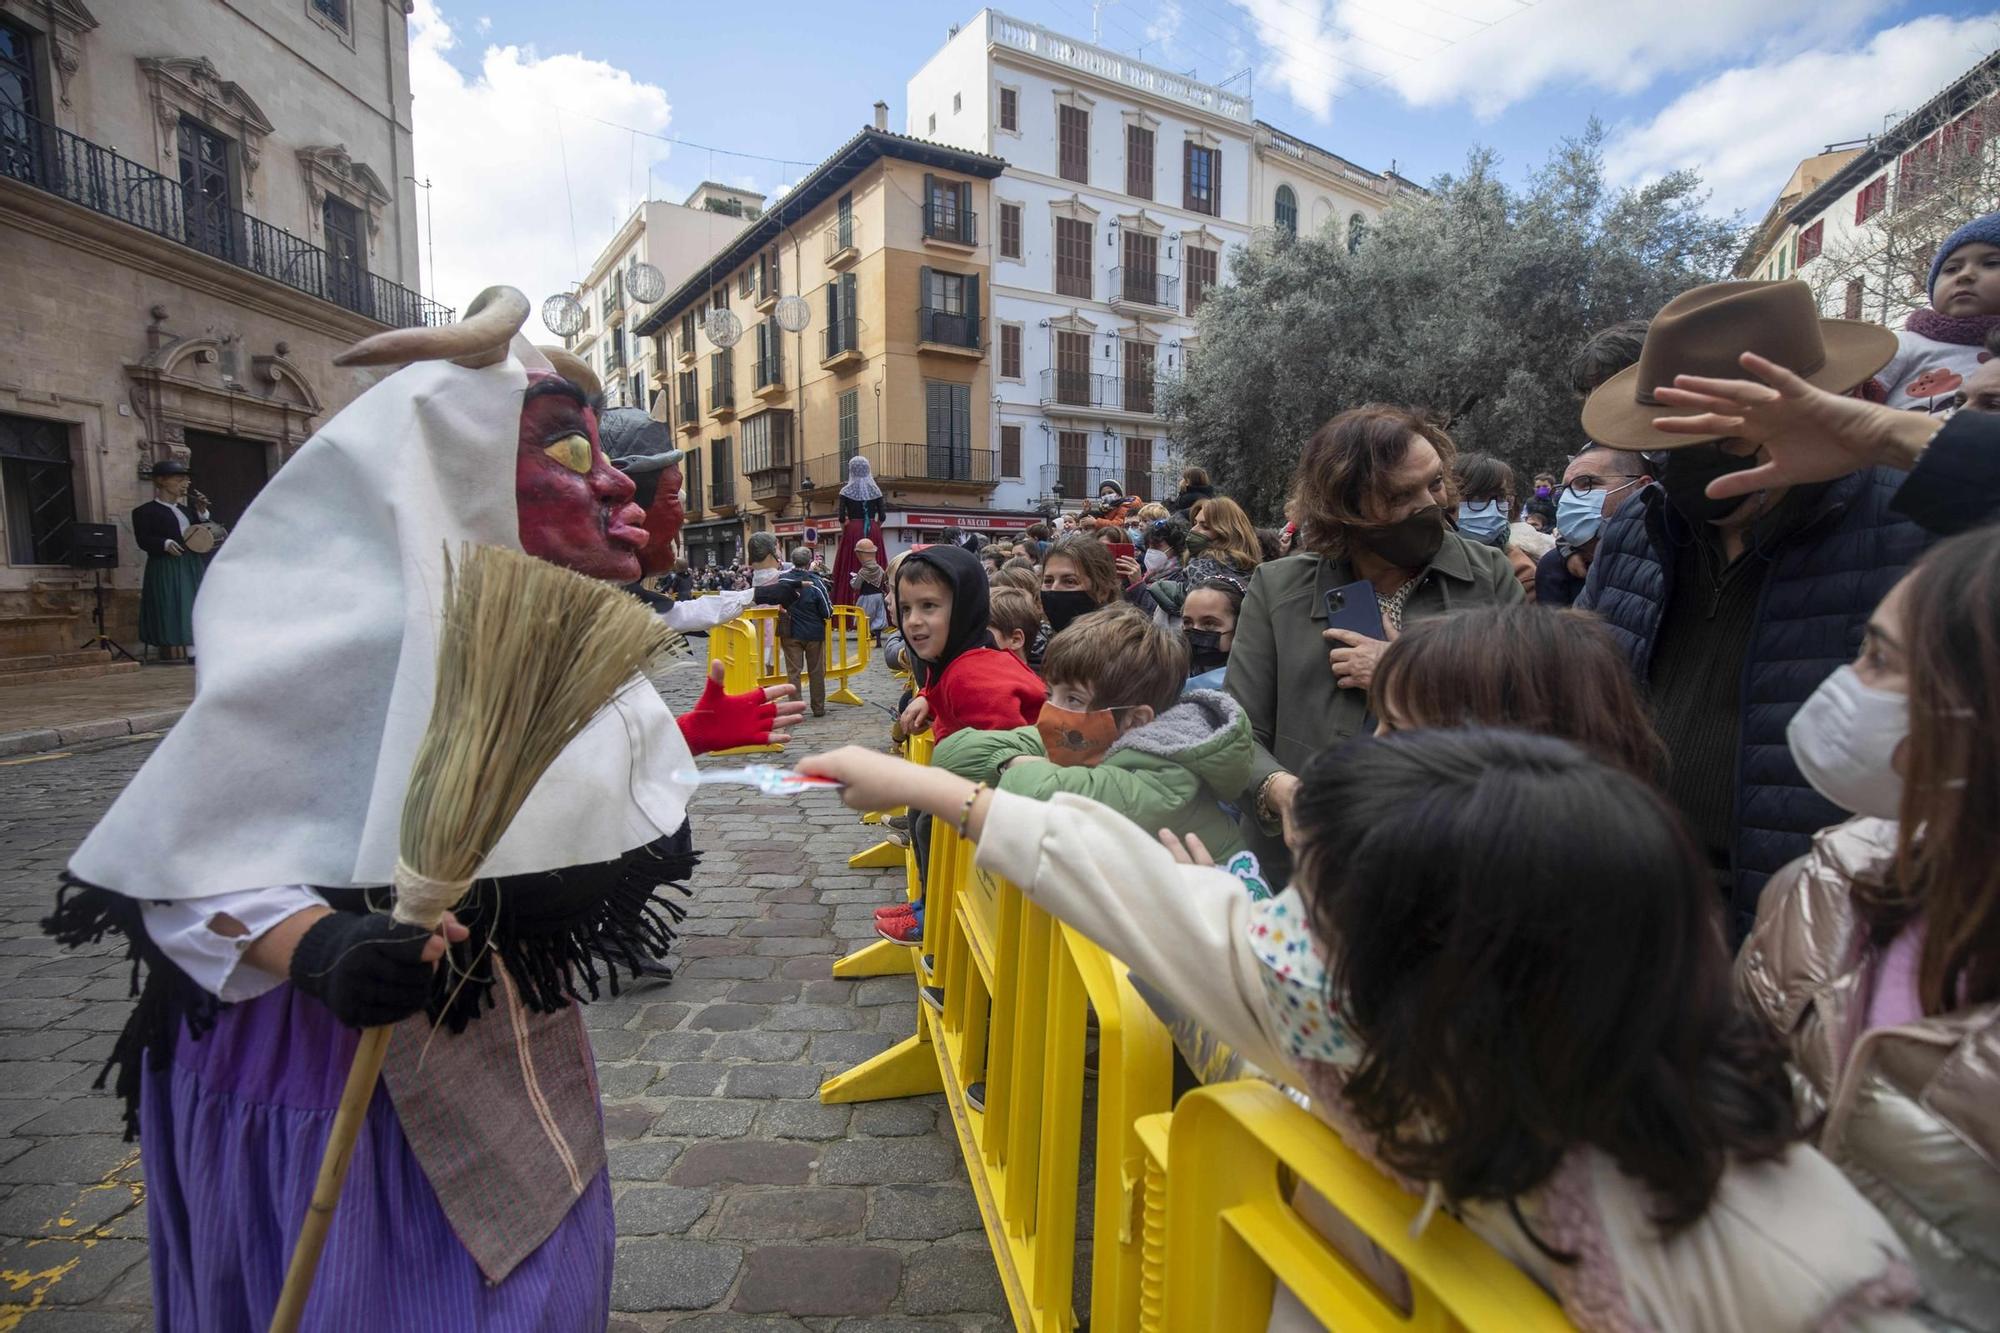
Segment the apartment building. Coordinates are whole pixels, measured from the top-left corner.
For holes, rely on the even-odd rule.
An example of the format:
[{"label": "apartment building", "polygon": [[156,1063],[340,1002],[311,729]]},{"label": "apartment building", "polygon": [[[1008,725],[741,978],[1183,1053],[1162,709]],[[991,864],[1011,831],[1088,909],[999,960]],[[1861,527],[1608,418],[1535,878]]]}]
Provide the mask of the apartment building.
[{"label": "apartment building", "polygon": [[[888,501],[885,527],[892,551],[955,528],[991,532],[1024,528],[1036,515],[993,509],[1004,466],[990,426],[991,362],[984,317],[990,274],[978,228],[1003,161],[893,133],[878,102],[875,125],[858,132],[635,323],[673,382],[664,413],[683,443],[688,520],[683,536],[692,564],[725,564],[740,559],[749,535],[766,530],[791,539],[814,527],[829,545],[836,537],[837,492],[854,455],[867,457]],[[718,324],[740,330],[733,341],[714,338]]]},{"label": "apartment building", "polygon": [[992,206],[971,237],[992,266],[992,397],[983,407],[1001,459],[994,504],[1026,511],[1087,500],[1106,479],[1147,497],[1171,494],[1177,476],[1158,406],[1158,382],[1178,372],[1191,348],[1195,314],[1206,294],[1229,278],[1227,250],[1251,237],[1254,127],[1249,99],[989,9],[959,28],[907,84],[907,133],[1006,160],[1006,170],[992,185]]},{"label": "apartment building", "polygon": [[1989,55],[1887,131],[1857,144],[1835,145],[1800,164],[1738,260],[1736,275],[1769,280],[1796,276],[1812,287],[1825,316],[1867,320],[1895,327],[1930,299],[1924,283],[1938,243],[1961,224],[1992,210],[2000,192],[2000,55]]},{"label": "apartment building", "polygon": [[385,327],[449,321],[452,311],[421,296],[413,199],[407,21],[403,0],[262,0],[253,6],[201,0],[0,0],[0,533],[0,670],[93,670],[70,651],[91,636],[92,574],[72,567],[76,523],[116,523],[120,566],[106,572],[111,635],[132,641],[142,562],[130,533],[129,510],[151,497],[151,467],[170,458],[188,463],[219,519],[232,525],[274,470],[323,422],[374,378],[332,366],[337,350]]},{"label": "apartment building", "polygon": [[629,281],[634,265],[644,262],[659,270],[666,291],[671,291],[762,213],[766,197],[757,192],[704,181],[682,204],[649,199],[636,208],[607,243],[574,293],[583,311],[583,328],[564,338],[565,345],[595,370],[604,386],[607,405],[652,409],[664,388],[663,366],[656,361],[652,341],[636,334],[637,325],[651,307]]},{"label": "apartment building", "polygon": [[1423,193],[1422,188],[1391,171],[1382,173],[1371,172],[1336,154],[1259,120],[1254,122],[1251,200],[1252,227],[1289,236],[1326,235],[1352,250],[1358,249],[1370,225],[1400,196]]}]

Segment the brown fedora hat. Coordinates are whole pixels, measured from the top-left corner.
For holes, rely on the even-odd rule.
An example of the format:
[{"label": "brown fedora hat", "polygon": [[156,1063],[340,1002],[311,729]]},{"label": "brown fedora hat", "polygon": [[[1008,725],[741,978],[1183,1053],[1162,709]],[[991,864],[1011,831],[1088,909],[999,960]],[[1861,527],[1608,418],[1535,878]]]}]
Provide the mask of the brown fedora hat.
[{"label": "brown fedora hat", "polygon": [[1582,429],[1592,441],[1615,449],[1635,451],[1669,450],[1723,437],[1668,435],[1651,427],[1657,418],[1690,413],[1657,401],[1654,392],[1682,374],[1734,379],[1747,377],[1737,358],[1746,351],[1760,354],[1823,389],[1841,393],[1870,378],[1893,358],[1898,346],[1895,334],[1886,328],[1857,321],[1821,318],[1808,285],[1792,278],[1784,281],[1730,281],[1696,287],[1673,298],[1650,322],[1639,362],[1609,379],[1591,393],[1582,410]]}]

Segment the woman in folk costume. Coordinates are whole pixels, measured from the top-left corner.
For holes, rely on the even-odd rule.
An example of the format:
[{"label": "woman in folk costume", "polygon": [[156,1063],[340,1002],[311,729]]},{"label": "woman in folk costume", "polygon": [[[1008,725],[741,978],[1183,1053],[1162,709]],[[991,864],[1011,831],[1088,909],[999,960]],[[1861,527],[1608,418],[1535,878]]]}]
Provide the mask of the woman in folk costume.
[{"label": "woman in folk costume", "polygon": [[192,608],[203,577],[205,561],[183,543],[191,527],[208,522],[208,508],[192,493],[189,467],[175,459],[158,463],[153,470],[155,498],[130,511],[135,542],[147,556],[141,593],[140,634],[142,642],[160,649],[164,657],[180,658],[193,643]]},{"label": "woman in folk costume", "polygon": [[832,574],[832,586],[836,602],[855,605],[857,595],[866,590],[855,586],[853,577],[862,565],[855,547],[864,540],[872,542],[878,551],[882,548],[885,504],[882,490],[873,477],[868,459],[858,454],[847,462],[848,479],[839,492],[838,511],[842,527]]},{"label": "woman in folk costume", "polygon": [[607,1322],[615,1234],[593,1060],[577,1000],[598,994],[604,960],[664,954],[681,909],[653,895],[694,870],[682,771],[698,751],[763,739],[798,710],[776,702],[789,688],[726,696],[715,682],[680,725],[651,688],[625,689],[553,761],[447,924],[433,934],[385,915],[408,776],[432,707],[443,549],[468,542],[517,549],[598,578],[630,583],[647,540],[630,480],[607,463],[587,396],[516,336],[529,307],[518,291],[489,288],[453,327],[386,332],[349,351],[348,363],[416,362],[363,394],[307,443],[262,492],[206,575],[214,590],[196,608],[204,658],[196,701],[76,853],[50,931],[69,944],[123,933],[144,988],[110,1061],[143,1147],[157,1327],[218,1333],[267,1327],[362,1026],[396,1025],[304,1316],[303,1329],[601,1330]]}]

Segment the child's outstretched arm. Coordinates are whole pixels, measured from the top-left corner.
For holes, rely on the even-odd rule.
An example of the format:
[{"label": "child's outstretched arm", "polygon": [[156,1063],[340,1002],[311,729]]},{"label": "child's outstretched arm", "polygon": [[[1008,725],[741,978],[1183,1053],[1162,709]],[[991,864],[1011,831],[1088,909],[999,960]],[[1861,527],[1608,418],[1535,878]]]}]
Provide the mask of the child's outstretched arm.
[{"label": "child's outstretched arm", "polygon": [[1248,940],[1250,897],[1234,877],[1214,868],[1181,864],[1151,833],[1096,802],[1063,793],[1046,803],[988,789],[933,766],[920,766],[854,746],[799,761],[799,771],[842,781],[842,801],[860,811],[906,805],[964,830],[978,845],[977,864],[1010,880],[1047,911],[1074,927],[1166,994],[1173,1004],[1262,1069],[1276,1075],[1291,1068],[1268,1012],[1259,962]]}]

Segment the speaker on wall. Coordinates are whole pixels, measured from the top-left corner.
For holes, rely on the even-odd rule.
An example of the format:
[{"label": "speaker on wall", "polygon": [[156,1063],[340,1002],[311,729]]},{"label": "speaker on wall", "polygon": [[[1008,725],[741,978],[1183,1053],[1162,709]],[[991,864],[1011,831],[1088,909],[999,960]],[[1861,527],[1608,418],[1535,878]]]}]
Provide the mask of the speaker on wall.
[{"label": "speaker on wall", "polygon": [[76,522],[72,527],[71,566],[79,568],[102,569],[118,568],[119,563],[119,548],[117,528],[113,523]]}]

